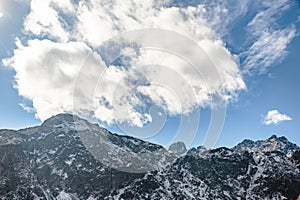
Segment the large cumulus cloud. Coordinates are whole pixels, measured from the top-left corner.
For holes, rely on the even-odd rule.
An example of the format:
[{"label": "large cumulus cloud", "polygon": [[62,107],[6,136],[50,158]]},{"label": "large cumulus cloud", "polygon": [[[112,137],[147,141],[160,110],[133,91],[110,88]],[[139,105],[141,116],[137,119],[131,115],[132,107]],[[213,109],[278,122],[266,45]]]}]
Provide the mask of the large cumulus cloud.
[{"label": "large cumulus cloud", "polygon": [[[62,112],[72,112],[85,113],[109,124],[124,122],[136,126],[142,126],[152,121],[147,109],[151,104],[155,104],[163,108],[169,115],[188,114],[198,107],[211,106],[211,98],[217,96],[227,103],[234,99],[240,91],[246,88],[242,75],[238,56],[234,55],[226,48],[226,44],[222,39],[225,34],[227,24],[232,23],[239,15],[247,12],[248,3],[241,4],[242,9],[230,16],[225,8],[227,4],[217,4],[217,10],[208,5],[197,3],[189,5],[179,6],[173,1],[166,0],[162,1],[153,0],[145,1],[121,0],[114,1],[96,0],[75,2],[68,0],[61,1],[55,0],[40,1],[36,0],[31,0],[29,14],[24,20],[24,33],[29,38],[22,43],[17,39],[17,47],[12,57],[4,60],[4,64],[15,69],[16,73],[16,81],[15,86],[18,90],[20,95],[31,101],[37,117],[43,120],[55,114]],[[102,43],[120,33],[143,28],[152,28],[172,30],[184,35],[192,40],[202,48],[222,80],[216,78],[210,65],[206,66],[206,78],[196,76],[189,63],[169,52],[149,50],[138,50],[133,46],[121,44],[116,49]],[[107,63],[110,51],[120,51],[124,56],[115,63]],[[76,83],[77,91],[81,91],[74,106],[74,88]],[[155,84],[159,76],[162,81],[166,76],[168,81],[163,84]],[[251,46],[248,51],[250,55],[259,53]],[[83,73],[87,80],[78,80],[78,73]],[[194,52],[189,46],[180,46],[188,52]],[[195,98],[190,98],[187,89],[191,89]],[[216,16],[224,16],[224,22],[222,27],[222,20]],[[87,70],[82,70],[82,66],[88,66]],[[250,62],[246,61],[248,67],[252,67]],[[174,77],[170,76],[170,71],[174,72]],[[294,36],[290,34],[287,42]],[[155,67],[156,66],[168,66],[167,68]]]}]

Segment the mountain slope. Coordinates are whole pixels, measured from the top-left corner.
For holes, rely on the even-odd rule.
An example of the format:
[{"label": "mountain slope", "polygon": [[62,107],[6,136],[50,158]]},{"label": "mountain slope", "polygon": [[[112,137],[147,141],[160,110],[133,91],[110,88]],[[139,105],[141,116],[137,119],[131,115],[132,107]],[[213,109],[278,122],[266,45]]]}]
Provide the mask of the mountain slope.
[{"label": "mountain slope", "polygon": [[[158,145],[140,140],[136,138],[114,134],[98,126],[76,116],[65,114],[60,114],[47,120],[40,126],[16,131],[10,130],[0,130],[0,199],[120,199],[296,199],[300,192],[299,151],[297,146],[291,143],[285,138],[273,136],[267,140],[254,142],[247,140],[230,149],[222,148],[207,150],[203,147],[190,149],[184,156],[177,156]],[[181,154],[185,149],[181,143],[170,148],[176,153]]]},{"label": "mountain slope", "polygon": [[[175,157],[161,146],[130,137],[113,134],[98,126],[71,115],[58,115],[47,120],[39,127],[16,131],[5,130],[0,132],[0,199],[31,199],[38,197],[49,199],[53,199],[59,196],[61,192],[65,192],[74,197],[81,199],[85,199],[92,196],[103,197],[108,195],[112,188],[118,188],[129,183],[134,179],[141,178],[143,174],[135,173],[144,168],[157,169],[167,164],[168,159],[172,161]],[[99,145],[98,149],[93,148],[93,143],[88,143],[90,138]],[[134,173],[129,173],[130,168],[137,171]],[[131,162],[136,162],[135,166],[131,166]],[[147,162],[148,166],[144,166],[143,162]],[[102,150],[101,154],[96,151]],[[152,156],[153,153],[158,157]]]},{"label": "mountain slope", "polygon": [[291,161],[282,152],[269,152],[256,154],[246,152],[242,154],[236,153],[229,149],[223,148],[219,148],[208,152],[204,155],[197,154],[187,155],[178,159],[170,166],[160,171],[149,173],[143,178],[132,183],[128,186],[118,191],[118,194],[114,196],[114,199],[296,199],[300,191],[300,172]]}]

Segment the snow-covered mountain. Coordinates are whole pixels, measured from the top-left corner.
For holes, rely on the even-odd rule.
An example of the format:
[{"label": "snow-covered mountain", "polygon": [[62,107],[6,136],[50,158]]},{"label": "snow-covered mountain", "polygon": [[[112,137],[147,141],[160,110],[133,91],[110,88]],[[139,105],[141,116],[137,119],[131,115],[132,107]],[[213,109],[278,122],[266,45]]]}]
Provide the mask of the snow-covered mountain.
[{"label": "snow-covered mountain", "polygon": [[280,152],[269,152],[258,154],[246,152],[242,154],[237,153],[230,149],[224,148],[219,148],[208,152],[204,155],[198,154],[186,155],[178,159],[171,165],[161,170],[149,173],[142,179],[136,180],[128,186],[119,190],[113,199],[213,199],[271,199],[296,199],[300,191],[300,171],[295,166],[292,161]]},{"label": "snow-covered mountain", "polygon": [[0,199],[34,199],[40,197],[43,199],[51,199],[60,198],[60,194],[64,195],[67,194],[73,198],[85,199],[95,197],[103,198],[108,195],[113,188],[119,188],[126,185],[135,179],[143,177],[143,170],[154,170],[164,166],[175,159],[175,155],[170,153],[161,146],[130,137],[113,134],[103,128],[72,115],[62,114],[53,117],[45,121],[41,126],[17,131],[5,130],[0,131]]},{"label": "snow-covered mountain", "polygon": [[254,142],[247,140],[230,149],[222,148],[207,150],[202,147],[192,149],[182,156],[175,156],[176,150],[184,150],[182,144],[174,145],[173,153],[156,144],[143,141],[136,138],[114,134],[98,126],[78,117],[67,114],[60,114],[47,120],[40,126],[16,131],[10,130],[0,130],[0,199],[131,199],[296,199],[300,192],[299,152],[298,147],[290,142],[285,138],[273,136],[267,140]]},{"label": "snow-covered mountain", "polygon": [[299,148],[296,144],[292,143],[285,137],[284,136],[278,137],[276,135],[272,135],[271,137],[265,140],[252,141],[247,139],[240,143],[232,149],[235,151],[241,151],[245,150],[251,152],[262,152],[275,151],[279,151],[284,153],[288,156],[290,157],[291,156],[293,152],[295,152],[297,148]]}]

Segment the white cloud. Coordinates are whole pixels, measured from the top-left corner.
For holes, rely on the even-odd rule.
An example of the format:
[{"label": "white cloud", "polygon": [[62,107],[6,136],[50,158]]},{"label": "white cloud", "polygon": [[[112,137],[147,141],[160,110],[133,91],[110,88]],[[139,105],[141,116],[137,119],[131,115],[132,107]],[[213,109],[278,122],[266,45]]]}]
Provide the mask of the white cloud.
[{"label": "white cloud", "polygon": [[64,27],[66,25],[62,19],[59,15],[63,13],[66,16],[71,13],[75,12],[73,5],[70,0],[65,0],[61,1],[55,0],[47,0],[43,1],[35,0],[31,0],[30,5],[31,11],[24,21],[24,28],[25,32],[34,34],[39,36],[50,35],[54,38],[58,39],[60,41],[67,41],[69,38],[71,33]]},{"label": "white cloud", "polygon": [[211,27],[218,32],[218,34],[222,37],[230,36],[230,31],[235,28],[234,27],[235,23],[242,19],[246,16],[249,11],[249,7],[255,3],[257,3],[250,0],[237,1],[233,0],[220,1],[204,0],[202,0],[203,4],[204,4],[207,11],[204,14],[204,15],[208,22]]},{"label": "white cloud", "polygon": [[[23,46],[18,39],[16,43],[18,47],[14,52],[14,56],[12,58],[3,60],[4,65],[13,67],[16,71],[15,82],[15,87],[18,89],[19,95],[27,99],[31,100],[37,117],[44,120],[53,115],[66,111],[72,111],[73,107],[73,96],[74,84],[78,73],[81,67],[86,58],[90,67],[90,71],[81,73],[86,73],[89,79],[97,78],[102,69],[100,67],[102,62],[100,56],[94,52],[85,44],[80,42],[60,43],[56,43],[49,40],[29,40],[27,46]],[[87,89],[82,91],[88,92]],[[87,88],[90,86],[86,84]],[[23,107],[27,108],[24,104]],[[88,95],[82,95],[86,97]]]},{"label": "white cloud", "polygon": [[[249,74],[253,75],[265,73],[268,71],[269,67],[276,63],[280,63],[288,54],[287,48],[293,38],[297,36],[296,31],[295,21],[286,22],[279,24],[278,21],[281,21],[282,16],[288,12],[293,3],[288,0],[262,1],[251,1],[247,0],[241,1],[228,0],[224,1],[209,1],[204,0],[203,2],[206,11],[203,15],[211,27],[217,32],[220,37],[226,39],[228,43],[235,41],[230,34],[238,32],[240,36],[233,36],[238,38],[243,36],[245,30],[247,34],[244,43],[240,45],[236,48],[240,51],[239,56],[241,59],[241,68],[244,74],[249,75]],[[243,30],[239,28],[240,25],[248,21],[251,20]],[[190,3],[182,3],[187,5]],[[238,31],[234,29],[238,27]]]},{"label": "white cloud", "polygon": [[286,57],[287,53],[286,49],[288,45],[296,35],[296,29],[294,25],[286,25],[286,27],[283,27],[277,24],[277,21],[282,15],[285,12],[290,8],[290,4],[288,0],[277,0],[272,2],[264,1],[261,6],[267,8],[258,12],[253,19],[249,22],[247,26],[249,34],[252,34],[254,42],[250,46],[247,50],[242,53],[241,52],[241,56],[246,58],[245,59],[242,64],[244,67],[244,72],[249,74],[258,73],[265,73],[272,64],[280,62]]},{"label": "white cloud", "polygon": [[[141,126],[151,121],[151,117],[147,114],[149,101],[165,109],[169,115],[188,114],[196,107],[208,105],[213,95],[219,95],[226,101],[234,98],[233,93],[245,87],[236,64],[232,59],[230,54],[217,40],[214,44],[207,40],[208,54],[219,58],[215,62],[223,81],[217,79],[213,72],[209,72],[209,67],[216,67],[208,65],[208,86],[204,79],[198,76],[188,63],[176,56],[162,51],[147,50],[131,56],[132,60],[128,69],[112,65],[108,67],[102,62],[100,55],[92,51],[85,43],[79,42],[59,43],[48,40],[28,40],[26,47],[17,38],[16,43],[17,47],[12,58],[3,60],[4,65],[13,67],[16,71],[15,86],[22,97],[32,101],[33,109],[22,104],[23,108],[31,111],[35,110],[37,117],[44,120],[53,115],[62,112],[71,112],[80,113],[80,111],[90,112],[98,119],[109,124],[116,123],[128,123],[132,125]],[[74,89],[76,80],[80,84],[75,88],[81,93],[76,98],[77,104],[73,106]],[[78,80],[77,76],[79,72],[86,78]],[[100,86],[96,84],[99,77],[101,77]],[[155,67],[159,65],[171,67],[165,68]],[[83,68],[83,64],[89,68]],[[194,99],[191,94],[195,95]]]},{"label": "white cloud", "polygon": [[[218,96],[228,102],[236,97],[237,91],[245,89],[245,85],[241,76],[236,57],[230,53],[203,16],[206,11],[203,5],[191,6],[185,8],[173,7],[164,7],[169,2],[124,0],[111,2],[97,1],[81,1],[77,4],[73,4],[68,0],[63,1],[51,0],[41,3],[37,0],[32,0],[30,14],[25,18],[24,25],[25,33],[46,37],[52,40],[30,40],[24,45],[17,41],[17,47],[12,57],[3,61],[5,65],[13,67],[16,71],[15,86],[21,96],[31,101],[37,117],[43,120],[57,113],[71,111],[91,114],[98,119],[109,124],[116,123],[126,123],[137,126],[142,126],[152,120],[148,113],[149,105],[154,104],[163,107],[169,115],[187,114],[197,107],[204,107],[210,105],[213,96]],[[148,50],[126,55],[129,60],[126,67],[104,64],[103,60],[107,60],[107,52],[111,51],[111,46],[107,46],[96,54],[99,45],[106,40],[122,32],[136,29],[149,27],[172,30],[186,35],[195,41],[209,56],[202,62],[212,64],[201,64],[205,77],[199,77],[189,63],[172,54],[162,51],[152,51]],[[177,48],[186,49],[186,55],[196,56],[191,48],[183,45]],[[81,83],[76,86],[76,105],[74,105],[74,83]],[[125,53],[128,49],[128,45],[124,48],[120,45],[120,51]],[[83,63],[88,68],[81,72]],[[89,54],[88,62],[83,62]],[[162,42],[165,38],[156,38]],[[100,83],[96,84],[101,74]],[[81,75],[78,80],[79,71]],[[159,66],[169,66],[164,68]],[[222,76],[219,80],[217,76]],[[27,106],[22,106],[28,110]]]},{"label": "white cloud", "polygon": [[31,107],[26,105],[27,104],[21,103],[19,103],[19,107],[20,105],[26,112],[33,113],[35,112],[35,109]]},{"label": "white cloud", "polygon": [[272,125],[270,124],[277,125],[282,122],[285,121],[289,121],[293,119],[289,116],[288,115],[279,113],[279,111],[277,110],[271,110],[270,112],[269,110],[263,121],[263,124],[268,125]]},{"label": "white cloud", "polygon": [[278,30],[271,32],[262,32],[260,38],[245,52],[244,52],[247,56],[245,60],[245,68],[244,68],[246,72],[250,73],[254,72],[263,73],[267,72],[267,70],[272,64],[276,62],[280,62],[286,57],[287,53],[286,49],[288,44],[292,41],[296,34],[296,27],[292,26],[282,30]]},{"label": "white cloud", "polygon": [[[226,34],[228,27],[240,17],[247,13],[249,2],[234,4],[241,9],[231,9],[229,4],[204,2],[203,5],[194,5],[182,7],[172,6],[170,0],[162,1],[153,0],[145,1],[126,0],[108,1],[97,0],[89,1],[80,0],[77,4],[69,0],[47,0],[42,3],[38,0],[31,0],[30,5],[30,12],[24,20],[24,30],[30,39],[23,44],[17,40],[17,47],[12,57],[3,61],[5,65],[13,67],[16,71],[15,86],[21,96],[31,101],[37,117],[43,120],[54,114],[73,111],[87,113],[108,124],[117,123],[128,123],[132,125],[141,126],[151,121],[151,117],[147,114],[152,103],[164,108],[169,115],[187,114],[197,107],[212,106],[211,99],[216,96],[227,102],[235,99],[239,91],[246,88],[239,66],[239,58],[231,53],[227,48],[221,37]],[[158,50],[148,50],[136,52],[136,48],[126,44],[119,44],[118,49],[112,44],[99,47],[105,41],[125,31],[135,30],[142,28],[155,28],[171,30],[185,35],[197,43],[208,56],[203,59],[203,63],[195,63],[200,66],[197,70],[183,59],[169,52]],[[249,25],[249,29],[254,30],[254,35],[258,37],[255,43],[245,52],[247,67],[253,69],[260,63],[262,57],[268,59],[262,63],[265,68],[277,59],[283,58],[287,45],[294,36],[295,32],[292,26],[282,30],[271,30],[264,33],[264,40],[259,37],[261,27],[256,25],[266,21],[265,17],[279,9],[271,7],[267,13],[260,12]],[[115,50],[126,54],[122,62],[122,66],[106,62]],[[191,46],[181,45],[175,41],[173,46],[187,50],[179,56],[199,57]],[[76,105],[74,105],[74,87],[78,93],[76,97]],[[203,72],[204,77],[197,76],[196,70]],[[156,42],[163,42],[164,38],[157,37]],[[31,39],[35,37],[48,39]],[[83,65],[90,67],[83,69]],[[274,54],[270,57],[269,51]]]}]

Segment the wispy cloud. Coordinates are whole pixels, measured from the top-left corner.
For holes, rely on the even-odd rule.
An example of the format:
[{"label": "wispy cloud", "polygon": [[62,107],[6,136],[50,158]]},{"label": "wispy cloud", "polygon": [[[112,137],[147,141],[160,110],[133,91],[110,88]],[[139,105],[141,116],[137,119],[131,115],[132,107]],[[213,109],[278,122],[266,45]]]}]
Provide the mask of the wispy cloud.
[{"label": "wispy cloud", "polygon": [[[251,1],[247,0],[241,1],[234,1],[230,0],[222,1],[216,1],[204,0],[200,3],[204,5],[205,12],[201,14],[207,20],[209,25],[216,31],[218,37],[225,39],[225,42],[234,43],[235,39],[231,37],[231,33],[239,33],[237,37],[243,37],[245,34],[245,39],[244,44],[239,44],[236,51],[239,56],[241,61],[240,66],[244,74],[251,75],[261,74],[268,72],[269,67],[276,63],[280,63],[288,54],[288,46],[296,35],[296,21],[288,20],[282,24],[282,17],[289,12],[295,2],[287,0],[261,1]],[[179,2],[178,6],[189,6],[189,2]],[[246,22],[246,26],[242,28],[238,26],[243,26]]]},{"label": "wispy cloud", "polygon": [[253,19],[248,23],[247,28],[249,33],[253,38],[253,43],[243,52],[239,55],[244,59],[241,63],[245,73],[252,74],[258,73],[259,74],[265,73],[272,64],[281,62],[287,55],[288,51],[286,50],[288,45],[296,35],[296,27],[292,24],[288,24],[283,27],[277,23],[278,19],[290,8],[290,2],[287,0],[277,0],[272,2],[264,1],[261,6],[266,8],[257,13]]},{"label": "wispy cloud", "polygon": [[261,74],[267,72],[269,67],[274,63],[279,63],[287,56],[288,52],[286,49],[288,45],[296,35],[296,29],[293,25],[285,29],[279,30],[262,32],[258,39],[254,42],[250,48],[242,53],[246,57],[243,63],[244,67],[244,72],[252,74],[257,73]]},{"label": "wispy cloud", "polygon": [[264,117],[263,124],[268,125],[277,125],[284,121],[289,121],[293,119],[289,116],[285,114],[281,114],[278,110],[270,110],[272,111],[268,111],[266,116]]}]

